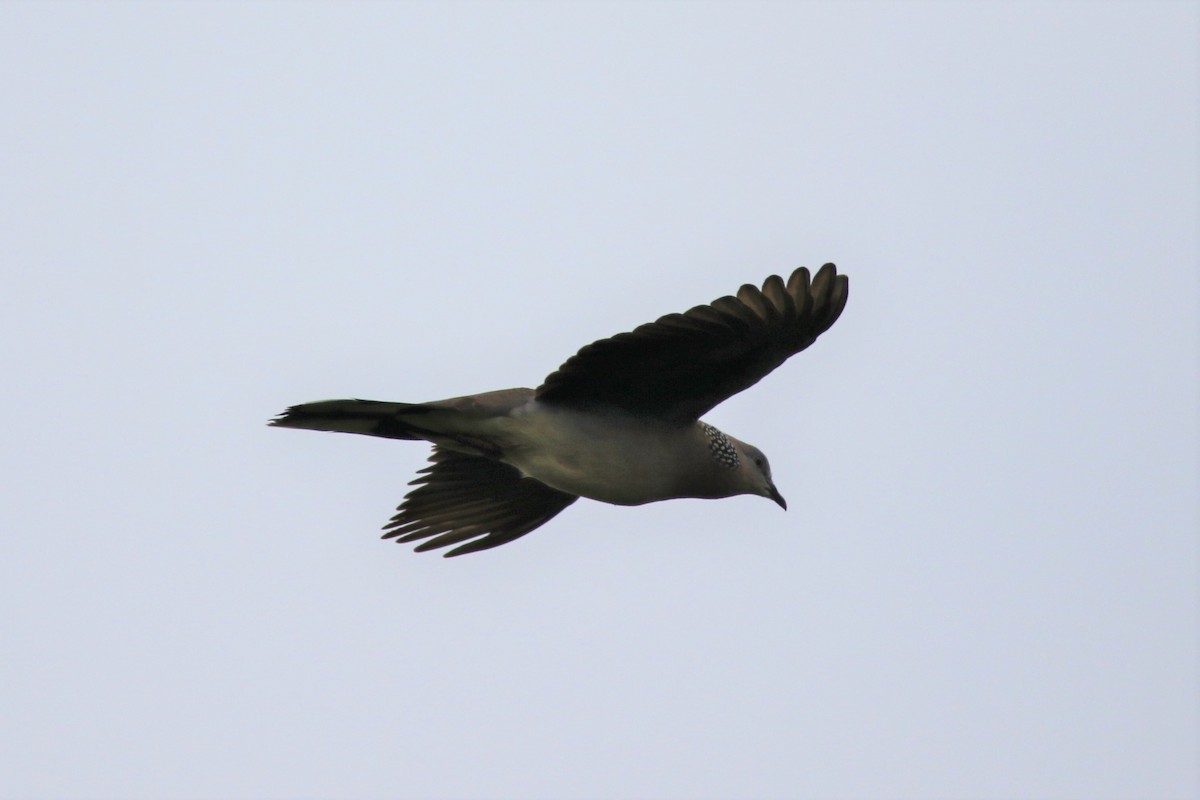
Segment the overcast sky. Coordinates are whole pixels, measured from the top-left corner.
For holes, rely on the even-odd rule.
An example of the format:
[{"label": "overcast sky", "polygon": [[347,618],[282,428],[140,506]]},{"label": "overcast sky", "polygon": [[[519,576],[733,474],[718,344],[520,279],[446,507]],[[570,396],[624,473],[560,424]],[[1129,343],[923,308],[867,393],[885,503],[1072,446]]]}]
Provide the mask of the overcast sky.
[{"label": "overcast sky", "polygon": [[[4,445],[0,450],[0,795],[6,798],[1192,798],[1200,794],[1198,711],[1198,11],[1195,3],[64,3],[0,4],[0,256]],[[377,539],[429,449],[421,443],[266,428],[265,421],[291,403],[341,397],[418,401],[537,383],[582,344],[825,260],[851,276],[850,304],[819,343],[706,419],[767,452],[789,511],[755,496],[620,508],[582,500],[537,532],[498,549],[450,561]]]}]

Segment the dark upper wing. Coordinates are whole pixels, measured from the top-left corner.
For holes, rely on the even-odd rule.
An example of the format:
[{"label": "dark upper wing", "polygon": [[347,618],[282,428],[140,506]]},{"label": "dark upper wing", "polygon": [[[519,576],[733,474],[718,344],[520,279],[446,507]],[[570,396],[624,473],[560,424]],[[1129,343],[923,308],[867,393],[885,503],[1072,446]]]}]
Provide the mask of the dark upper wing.
[{"label": "dark upper wing", "polygon": [[671,314],[633,330],[587,345],[547,378],[535,393],[540,402],[577,407],[611,406],[639,414],[680,421],[695,420],[728,397],[756,383],[791,356],[812,344],[840,315],[848,298],[848,279],[826,263],[811,281],[807,268],[796,269],[785,285],[780,276],[770,276],[760,289],[748,284],[741,287],[736,298],[727,296],[680,314]]},{"label": "dark upper wing", "polygon": [[577,496],[556,490],[532,478],[524,477],[512,466],[484,457],[469,455],[435,446],[430,458],[431,463],[411,485],[419,487],[410,491],[385,529],[384,537],[406,542],[428,539],[414,549],[421,551],[467,542],[447,553],[452,556],[483,550],[509,542],[544,524],[576,500]]}]

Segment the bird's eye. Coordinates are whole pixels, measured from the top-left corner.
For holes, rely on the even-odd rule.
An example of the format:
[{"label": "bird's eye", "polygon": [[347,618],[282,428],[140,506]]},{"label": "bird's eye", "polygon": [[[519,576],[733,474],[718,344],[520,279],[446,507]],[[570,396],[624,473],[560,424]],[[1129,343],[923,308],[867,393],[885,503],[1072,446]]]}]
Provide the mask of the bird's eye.
[{"label": "bird's eye", "polygon": [[763,466],[763,460],[760,458],[756,458],[755,461],[756,465],[760,468],[764,467]]}]

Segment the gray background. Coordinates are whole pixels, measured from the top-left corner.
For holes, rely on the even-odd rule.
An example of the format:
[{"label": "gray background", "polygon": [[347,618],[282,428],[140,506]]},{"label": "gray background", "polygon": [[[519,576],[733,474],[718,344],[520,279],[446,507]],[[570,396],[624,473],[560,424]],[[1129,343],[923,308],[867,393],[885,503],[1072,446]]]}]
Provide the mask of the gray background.
[{"label": "gray background", "polygon": [[[6,797],[817,798],[1183,798],[1197,795],[1197,7],[1194,3],[482,4],[6,3],[0,7],[2,353],[0,790]],[[790,512],[755,497],[619,508],[583,501],[519,543],[450,562],[375,538],[427,453],[421,444],[265,428],[264,421],[290,403],[347,396],[415,401],[536,383],[581,345],[802,265],[834,260],[853,280],[847,313],[817,345],[707,419],[768,452]]]}]

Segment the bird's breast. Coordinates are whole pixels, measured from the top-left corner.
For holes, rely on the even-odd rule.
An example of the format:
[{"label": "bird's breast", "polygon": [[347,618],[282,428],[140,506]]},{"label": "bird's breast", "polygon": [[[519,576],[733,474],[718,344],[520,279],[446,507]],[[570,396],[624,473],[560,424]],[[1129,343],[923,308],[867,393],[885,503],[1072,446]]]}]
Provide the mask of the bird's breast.
[{"label": "bird's breast", "polygon": [[527,475],[562,491],[617,505],[638,505],[677,496],[680,471],[687,469],[693,436],[691,429],[653,420],[643,420],[617,412],[588,412],[543,406],[535,401],[511,414],[509,435],[514,445],[505,452],[504,459]]}]

